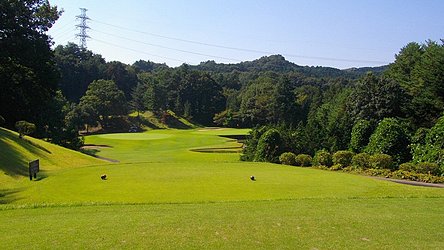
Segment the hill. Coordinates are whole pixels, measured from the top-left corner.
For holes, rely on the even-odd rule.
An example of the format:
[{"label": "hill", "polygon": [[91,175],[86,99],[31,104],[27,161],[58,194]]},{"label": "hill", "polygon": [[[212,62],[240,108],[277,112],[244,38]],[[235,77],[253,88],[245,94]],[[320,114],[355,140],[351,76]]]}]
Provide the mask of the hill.
[{"label": "hill", "polygon": [[103,161],[84,154],[55,145],[41,140],[26,136],[20,140],[17,133],[13,131],[4,128],[0,128],[0,183],[5,184],[10,181],[25,178],[28,176],[28,162],[36,159],[40,159],[40,165],[41,175],[43,176],[52,170],[56,170],[66,168],[70,168],[101,164]]},{"label": "hill", "polygon": [[370,71],[374,72],[376,74],[382,73],[388,66],[371,67],[357,68],[343,70],[331,67],[313,66],[301,66],[286,60],[282,55],[271,55],[269,56],[264,56],[255,60],[242,62],[235,64],[229,64],[217,63],[214,61],[207,61],[191,67],[195,69],[216,73],[227,73],[235,71],[244,72],[258,72],[271,71],[279,73],[297,72],[308,77],[344,77],[357,78]]}]

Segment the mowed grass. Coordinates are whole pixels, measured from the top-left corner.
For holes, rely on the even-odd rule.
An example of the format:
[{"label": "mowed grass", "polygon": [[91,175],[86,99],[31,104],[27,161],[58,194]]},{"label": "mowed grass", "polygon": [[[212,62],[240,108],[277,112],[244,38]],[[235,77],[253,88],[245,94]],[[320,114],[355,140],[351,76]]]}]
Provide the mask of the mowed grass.
[{"label": "mowed grass", "polygon": [[[0,240],[3,248],[24,248],[29,246],[25,239],[36,237],[40,240],[32,246],[38,248],[234,248],[341,249],[441,249],[444,244],[444,189],[409,186],[349,174],[265,163],[240,162],[237,153],[211,153],[193,152],[192,149],[206,149],[240,147],[238,142],[217,135],[245,134],[248,130],[220,129],[206,129],[188,130],[155,130],[144,133],[129,133],[88,136],[85,143],[110,146],[100,149],[99,156],[116,160],[120,163],[85,164],[74,167],[53,167],[46,178],[36,181],[17,178],[14,189],[8,189],[0,199],[5,204],[0,206]],[[100,174],[107,174],[108,180],[100,180]],[[257,181],[248,180],[251,175],[256,177]]]},{"label": "mowed grass", "polygon": [[444,225],[442,210],[442,200],[421,198],[404,199],[393,198],[389,199],[303,199],[284,201],[255,201],[249,202],[135,205],[51,207],[36,209],[19,209],[0,211],[0,240],[3,249],[29,248],[42,249],[59,249],[63,248],[78,249],[199,249],[363,249],[442,249],[443,243],[442,232]]}]

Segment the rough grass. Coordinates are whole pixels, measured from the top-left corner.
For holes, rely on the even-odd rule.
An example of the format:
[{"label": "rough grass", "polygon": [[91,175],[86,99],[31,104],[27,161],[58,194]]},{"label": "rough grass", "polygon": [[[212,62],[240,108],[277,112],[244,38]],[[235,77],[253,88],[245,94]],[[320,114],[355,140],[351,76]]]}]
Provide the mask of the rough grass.
[{"label": "rough grass", "polygon": [[[194,130],[155,130],[145,133],[127,133],[89,136],[85,139],[88,144],[109,145],[98,149],[98,156],[116,159],[121,163],[90,164],[76,165],[76,157],[72,156],[71,161],[76,167],[66,167],[64,159],[51,158],[53,164],[47,178],[31,182],[24,177],[6,180],[11,185],[0,190],[0,219],[0,241],[5,249],[32,247],[39,248],[219,248],[357,249],[439,249],[443,246],[444,224],[444,189],[409,186],[342,173],[264,163],[240,162],[238,153],[209,153],[193,152],[192,149],[225,148],[240,146],[235,140],[214,135],[246,134],[247,130],[201,128]],[[108,180],[101,181],[100,174],[108,174]],[[34,141],[50,150],[49,145]],[[255,176],[258,181],[250,181],[251,174]],[[35,242],[29,243],[29,238],[38,238]]]}]

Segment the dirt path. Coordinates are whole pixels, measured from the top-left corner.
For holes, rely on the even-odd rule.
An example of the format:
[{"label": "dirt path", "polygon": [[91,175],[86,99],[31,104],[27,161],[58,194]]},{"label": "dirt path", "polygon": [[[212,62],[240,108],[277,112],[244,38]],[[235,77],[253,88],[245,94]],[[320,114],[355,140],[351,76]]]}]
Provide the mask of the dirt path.
[{"label": "dirt path", "polygon": [[380,177],[371,177],[376,179],[389,181],[402,184],[417,186],[431,187],[440,188],[444,188],[444,184],[432,183],[419,182],[415,181],[405,180],[388,178]]}]

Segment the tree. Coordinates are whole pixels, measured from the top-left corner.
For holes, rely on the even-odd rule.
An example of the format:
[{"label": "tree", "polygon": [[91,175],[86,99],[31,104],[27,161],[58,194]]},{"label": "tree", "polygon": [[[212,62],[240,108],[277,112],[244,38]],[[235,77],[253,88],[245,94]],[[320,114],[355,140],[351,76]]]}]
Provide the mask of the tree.
[{"label": "tree", "polygon": [[356,121],[362,119],[373,121],[379,121],[387,117],[405,117],[405,112],[404,108],[407,102],[407,97],[404,91],[396,81],[385,77],[377,77],[373,74],[369,72],[361,81],[357,83],[350,97],[348,104],[348,112],[355,122]]},{"label": "tree", "polygon": [[413,162],[417,163],[422,162],[430,162],[439,164],[444,172],[444,115],[438,119],[438,120],[434,126],[430,130],[426,130],[420,129],[422,131],[418,131],[417,134],[424,132],[426,132],[426,137],[422,140],[417,140],[417,142],[411,145],[413,158]]},{"label": "tree", "polygon": [[167,87],[162,83],[168,83],[168,79],[165,75],[157,76],[145,72],[138,74],[139,87],[136,94],[138,102],[142,102],[143,109],[149,110],[155,112],[167,109],[169,101],[168,99],[170,92],[168,92]]},{"label": "tree", "polygon": [[35,132],[36,128],[35,124],[27,122],[28,121],[17,121],[15,125],[16,128],[19,133],[19,138],[23,138],[24,135],[29,135]]},{"label": "tree", "polygon": [[275,80],[271,77],[260,77],[248,85],[241,95],[240,113],[245,124],[247,126],[263,125],[271,123],[275,120],[273,113],[273,96],[275,92]]},{"label": "tree", "polygon": [[41,126],[40,122],[44,121],[46,117],[41,116],[51,115],[42,112],[54,94],[57,87],[57,71],[53,61],[53,56],[50,49],[51,39],[45,34],[58,18],[61,13],[47,1],[43,0],[10,0],[0,2],[0,46],[1,50],[0,57],[0,112],[6,120],[9,127],[12,127],[15,121],[25,119],[34,122],[38,122],[37,126]]},{"label": "tree", "polygon": [[297,108],[295,100],[296,100],[294,92],[294,88],[292,87],[289,78],[281,77],[278,81],[276,87],[272,100],[273,100],[273,107],[274,121],[275,123],[282,122],[286,124],[293,124],[293,122],[299,122],[296,120],[297,112]]},{"label": "tree", "polygon": [[241,157],[241,160],[246,161],[253,161],[255,156],[257,147],[259,140],[262,136],[268,129],[265,125],[261,127],[256,127],[251,130],[244,145]]},{"label": "tree", "polygon": [[408,93],[410,101],[407,103],[408,111],[407,115],[417,127],[431,127],[441,115],[444,110],[444,42],[439,43],[429,40],[424,44],[420,45],[416,43],[411,43],[404,47],[396,57],[395,63],[391,64],[386,74],[400,83],[401,87]]},{"label": "tree", "polygon": [[132,109],[132,110],[136,111],[138,116],[140,112],[146,109],[145,104],[145,95],[147,90],[147,86],[146,85],[142,83],[138,83],[138,85],[132,90],[131,94],[131,98],[132,98],[129,104]]},{"label": "tree", "polygon": [[413,77],[413,73],[415,69],[416,65],[421,59],[422,55],[424,52],[423,48],[418,43],[412,42],[403,47],[400,51],[395,57],[395,63],[391,64],[386,74],[389,77],[395,80],[411,95],[419,91],[420,86],[412,82]]},{"label": "tree", "polygon": [[308,144],[308,151],[312,154],[318,150],[324,148],[333,152],[339,150],[348,148],[348,145],[350,141],[351,123],[348,113],[346,112],[347,102],[350,95],[350,89],[348,88],[332,85],[324,93],[324,103],[318,107],[313,107],[309,113],[306,128],[306,132],[309,139]]},{"label": "tree", "polygon": [[84,111],[97,121],[100,122],[103,127],[107,127],[107,122],[110,116],[114,116],[125,115],[127,111],[125,97],[123,92],[119,90],[114,82],[110,80],[98,80],[92,82],[88,87],[88,89],[85,94],[81,99],[79,104],[80,110]]},{"label": "tree", "polygon": [[351,135],[350,146],[350,150],[354,152],[355,153],[360,153],[367,145],[369,141],[369,139],[373,132],[374,127],[373,126],[371,122],[366,120],[358,120],[354,125],[352,129]]},{"label": "tree", "polygon": [[106,67],[106,63],[102,56],[80,47],[73,43],[69,43],[65,46],[59,45],[54,49],[54,53],[56,64],[60,72],[61,76],[58,82],[58,85],[64,95],[69,101],[77,103],[85,93],[90,83],[95,80],[103,79]]},{"label": "tree", "polygon": [[268,162],[279,163],[279,157],[282,153],[282,147],[283,143],[279,131],[275,129],[269,129],[261,136],[258,142],[254,158],[254,161],[263,162]]},{"label": "tree", "polygon": [[126,99],[130,99],[132,90],[137,84],[137,77],[134,69],[129,66],[117,61],[107,63],[105,73],[105,79],[114,81],[118,88],[124,92]]},{"label": "tree", "polygon": [[136,73],[146,72],[150,72],[154,71],[158,69],[168,69],[169,67],[165,64],[160,64],[149,61],[139,60],[132,65]]},{"label": "tree", "polygon": [[395,118],[385,118],[379,123],[374,132],[371,136],[368,144],[364,151],[370,154],[387,154],[393,157],[394,160],[398,163],[408,162],[410,160],[411,156],[408,149],[410,142],[410,138],[408,125],[400,120]]}]

